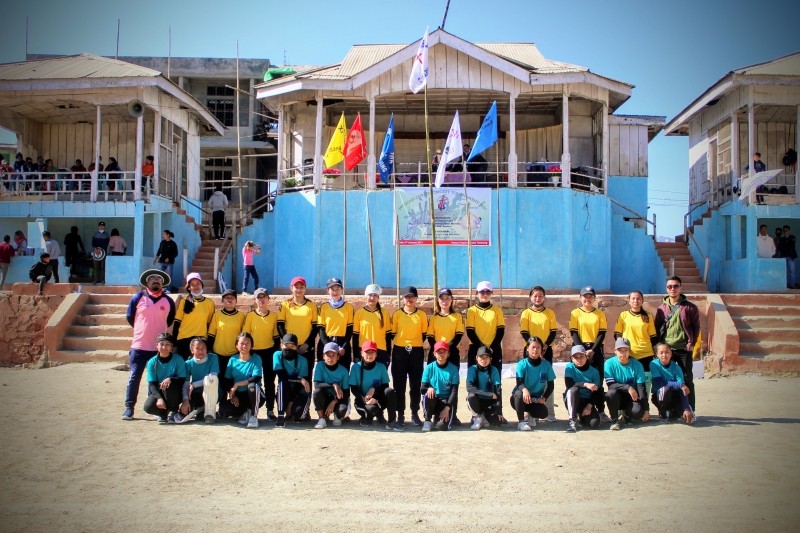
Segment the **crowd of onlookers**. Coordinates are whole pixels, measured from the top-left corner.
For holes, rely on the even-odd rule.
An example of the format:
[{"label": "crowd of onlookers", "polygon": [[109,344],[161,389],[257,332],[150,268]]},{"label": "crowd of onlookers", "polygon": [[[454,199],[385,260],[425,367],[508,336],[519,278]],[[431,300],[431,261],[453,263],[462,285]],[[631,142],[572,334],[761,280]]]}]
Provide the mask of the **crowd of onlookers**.
[{"label": "crowd of onlookers", "polygon": [[[12,165],[4,159],[0,161],[0,193],[21,193],[27,191],[89,191],[91,175],[95,170],[100,173],[98,187],[102,190],[110,191],[132,189],[123,182],[123,171],[115,157],[108,157],[108,163],[104,165],[102,157],[98,157],[99,165],[92,161],[87,168],[79,158],[69,169],[57,168],[52,159],[46,159],[42,156],[38,156],[35,163],[31,157],[25,157],[19,151]],[[142,178],[151,178],[155,173],[153,156],[148,156],[142,167]]]}]

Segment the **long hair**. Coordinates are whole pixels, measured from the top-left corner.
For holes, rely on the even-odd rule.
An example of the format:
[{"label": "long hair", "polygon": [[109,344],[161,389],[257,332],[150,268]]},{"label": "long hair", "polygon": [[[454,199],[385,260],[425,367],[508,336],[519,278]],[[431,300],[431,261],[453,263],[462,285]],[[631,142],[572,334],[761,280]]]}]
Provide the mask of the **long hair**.
[{"label": "long hair", "polygon": [[[643,303],[642,305],[640,315],[644,323],[649,323],[650,317],[649,319],[649,315],[645,309]],[[644,297],[642,292],[637,290],[634,290],[629,293],[629,297],[634,294],[638,294],[642,299],[644,304]]]}]

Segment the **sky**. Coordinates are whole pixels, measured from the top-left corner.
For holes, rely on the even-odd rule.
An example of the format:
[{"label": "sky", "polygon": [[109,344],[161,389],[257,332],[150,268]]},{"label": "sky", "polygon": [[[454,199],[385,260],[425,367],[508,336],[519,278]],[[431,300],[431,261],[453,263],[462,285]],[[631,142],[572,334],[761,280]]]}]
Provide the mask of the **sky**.
[{"label": "sky", "polygon": [[[631,98],[616,113],[660,116],[670,119],[731,70],[800,51],[796,11],[786,0],[762,0],[756,3],[737,0],[673,0],[660,2],[644,0],[451,0],[444,30],[470,42],[534,42],[546,58],[588,67],[592,72],[635,85]],[[339,63],[353,44],[412,43],[420,38],[426,26],[432,31],[442,24],[447,0],[348,0],[344,3],[314,0],[236,0],[225,2],[201,0],[122,1],[118,0],[7,0],[4,4],[0,37],[0,63],[24,61],[26,50],[26,16],[28,20],[27,52],[35,53],[115,55],[117,23],[120,19],[119,55],[167,56],[170,44],[172,57],[236,57],[237,40],[240,58],[267,58],[272,64],[323,65]],[[682,234],[682,218],[688,202],[688,138],[661,135],[649,143],[649,217],[657,213],[659,237]]]}]

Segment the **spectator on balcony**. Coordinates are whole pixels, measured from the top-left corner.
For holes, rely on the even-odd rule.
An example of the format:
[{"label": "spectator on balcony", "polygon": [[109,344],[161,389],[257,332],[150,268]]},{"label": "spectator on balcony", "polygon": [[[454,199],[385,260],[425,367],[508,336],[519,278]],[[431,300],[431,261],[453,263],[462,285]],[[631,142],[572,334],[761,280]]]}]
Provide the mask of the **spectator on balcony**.
[{"label": "spectator on balcony", "polygon": [[127,244],[125,240],[121,237],[118,229],[114,227],[111,231],[108,247],[108,251],[111,256],[124,256],[126,252],[127,248]]},{"label": "spectator on balcony", "polygon": [[146,194],[148,189],[152,186],[152,181],[151,181],[154,177],[155,173],[154,156],[148,155],[146,158],[145,162],[142,166],[141,172],[142,176],[142,181],[141,185],[143,194]]},{"label": "spectator on balcony", "polygon": [[72,172],[74,181],[68,184],[68,190],[87,190],[88,186],[79,185],[82,180],[86,178],[86,174],[80,174],[88,171],[80,159],[76,159],[75,164],[70,168],[70,172]]},{"label": "spectator on balcony", "polygon": [[[98,171],[99,172],[103,172],[104,168],[105,168],[102,162],[102,157],[98,157],[99,164]],[[95,161],[92,161],[89,166],[87,170],[92,173],[95,169]]]},{"label": "spectator on balcony", "polygon": [[42,235],[44,242],[44,246],[43,250],[49,254],[50,258],[50,264],[52,269],[54,281],[56,283],[60,283],[59,274],[58,272],[59,264],[58,260],[61,253],[60,247],[57,241],[52,239],[49,231],[44,231]]},{"label": "spectator on balcony", "polygon": [[26,165],[24,157],[22,153],[17,153],[13,167],[14,173],[12,176],[13,188],[15,192],[22,192],[24,189],[24,172],[26,172]]},{"label": "spectator on balcony", "polygon": [[783,227],[780,249],[782,257],[786,258],[787,288],[797,288],[796,277],[796,260],[798,256],[796,249],[796,239],[794,235],[791,235],[791,227],[785,224]]},{"label": "spectator on balcony", "polygon": [[228,204],[228,199],[222,190],[222,185],[218,184],[215,191],[208,200],[208,207],[212,212],[212,224],[215,240],[223,240],[225,232],[225,210]]},{"label": "spectator on balcony", "polygon": [[40,190],[55,191],[56,187],[54,180],[56,175],[49,173],[56,170],[52,160],[48,158],[43,162],[39,168],[39,172],[43,174],[40,176],[41,182]]},{"label": "spectator on balcony", "polygon": [[768,235],[768,228],[766,224],[762,224],[759,228],[759,234],[757,238],[757,254],[759,258],[773,258],[776,254],[776,247],[773,238]]},{"label": "spectator on balcony", "polygon": [[12,192],[12,183],[13,167],[3,158],[0,162],[0,183],[4,188],[1,192]]},{"label": "spectator on balcony", "polygon": [[82,239],[78,233],[78,226],[71,226],[70,233],[66,235],[64,239],[65,251],[65,263],[68,268],[70,268],[70,277],[74,277],[77,272],[77,260],[83,257],[86,253]]},{"label": "spectator on balcony", "polygon": [[[178,249],[177,245],[172,239],[175,235],[169,230],[164,230],[162,234],[163,239],[160,243],[154,259],[154,263],[159,263],[159,268],[168,274],[171,280],[173,276],[173,270],[175,261],[178,255]],[[164,290],[173,291],[176,289],[170,285]]]},{"label": "spectator on balcony", "polygon": [[[107,179],[104,183],[107,190],[113,191],[117,189],[116,183],[122,176],[121,169],[117,161],[114,157],[109,157],[109,164],[104,168],[107,173]],[[124,184],[120,184],[119,190],[125,190]]]},{"label": "spectator on balcony", "polygon": [[[753,167],[754,173],[762,172],[766,170],[766,164],[761,160],[761,156],[760,152],[755,152],[753,160]],[[749,171],[749,165],[745,165],[745,171]]]}]

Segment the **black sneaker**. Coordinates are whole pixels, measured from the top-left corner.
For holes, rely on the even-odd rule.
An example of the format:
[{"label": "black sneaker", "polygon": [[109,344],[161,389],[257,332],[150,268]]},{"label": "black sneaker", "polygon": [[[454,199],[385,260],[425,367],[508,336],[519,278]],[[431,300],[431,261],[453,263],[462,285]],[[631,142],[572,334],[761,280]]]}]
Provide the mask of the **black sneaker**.
[{"label": "black sneaker", "polygon": [[364,427],[368,427],[372,425],[372,421],[370,419],[366,418],[361,418],[359,421],[359,426]]},{"label": "black sneaker", "polygon": [[416,426],[420,426],[422,425],[422,421],[419,417],[417,412],[412,412],[411,419],[413,425]]},{"label": "black sneaker", "polygon": [[267,418],[272,421],[274,421],[277,419],[273,411],[272,410],[268,410],[270,411],[267,411]]},{"label": "black sneaker", "polygon": [[207,424],[211,424],[215,423],[216,420],[215,417],[209,414],[204,417],[204,422]]},{"label": "black sneaker", "polygon": [[121,417],[122,420],[128,421],[133,420],[134,412],[133,408],[126,408]]},{"label": "black sneaker", "polygon": [[400,428],[401,430],[404,429],[405,425],[405,421],[404,416],[400,415],[401,416],[398,416],[396,421],[395,426]]},{"label": "black sneaker", "polygon": [[275,427],[280,428],[285,428],[285,417],[281,415],[278,415],[276,420]]}]

